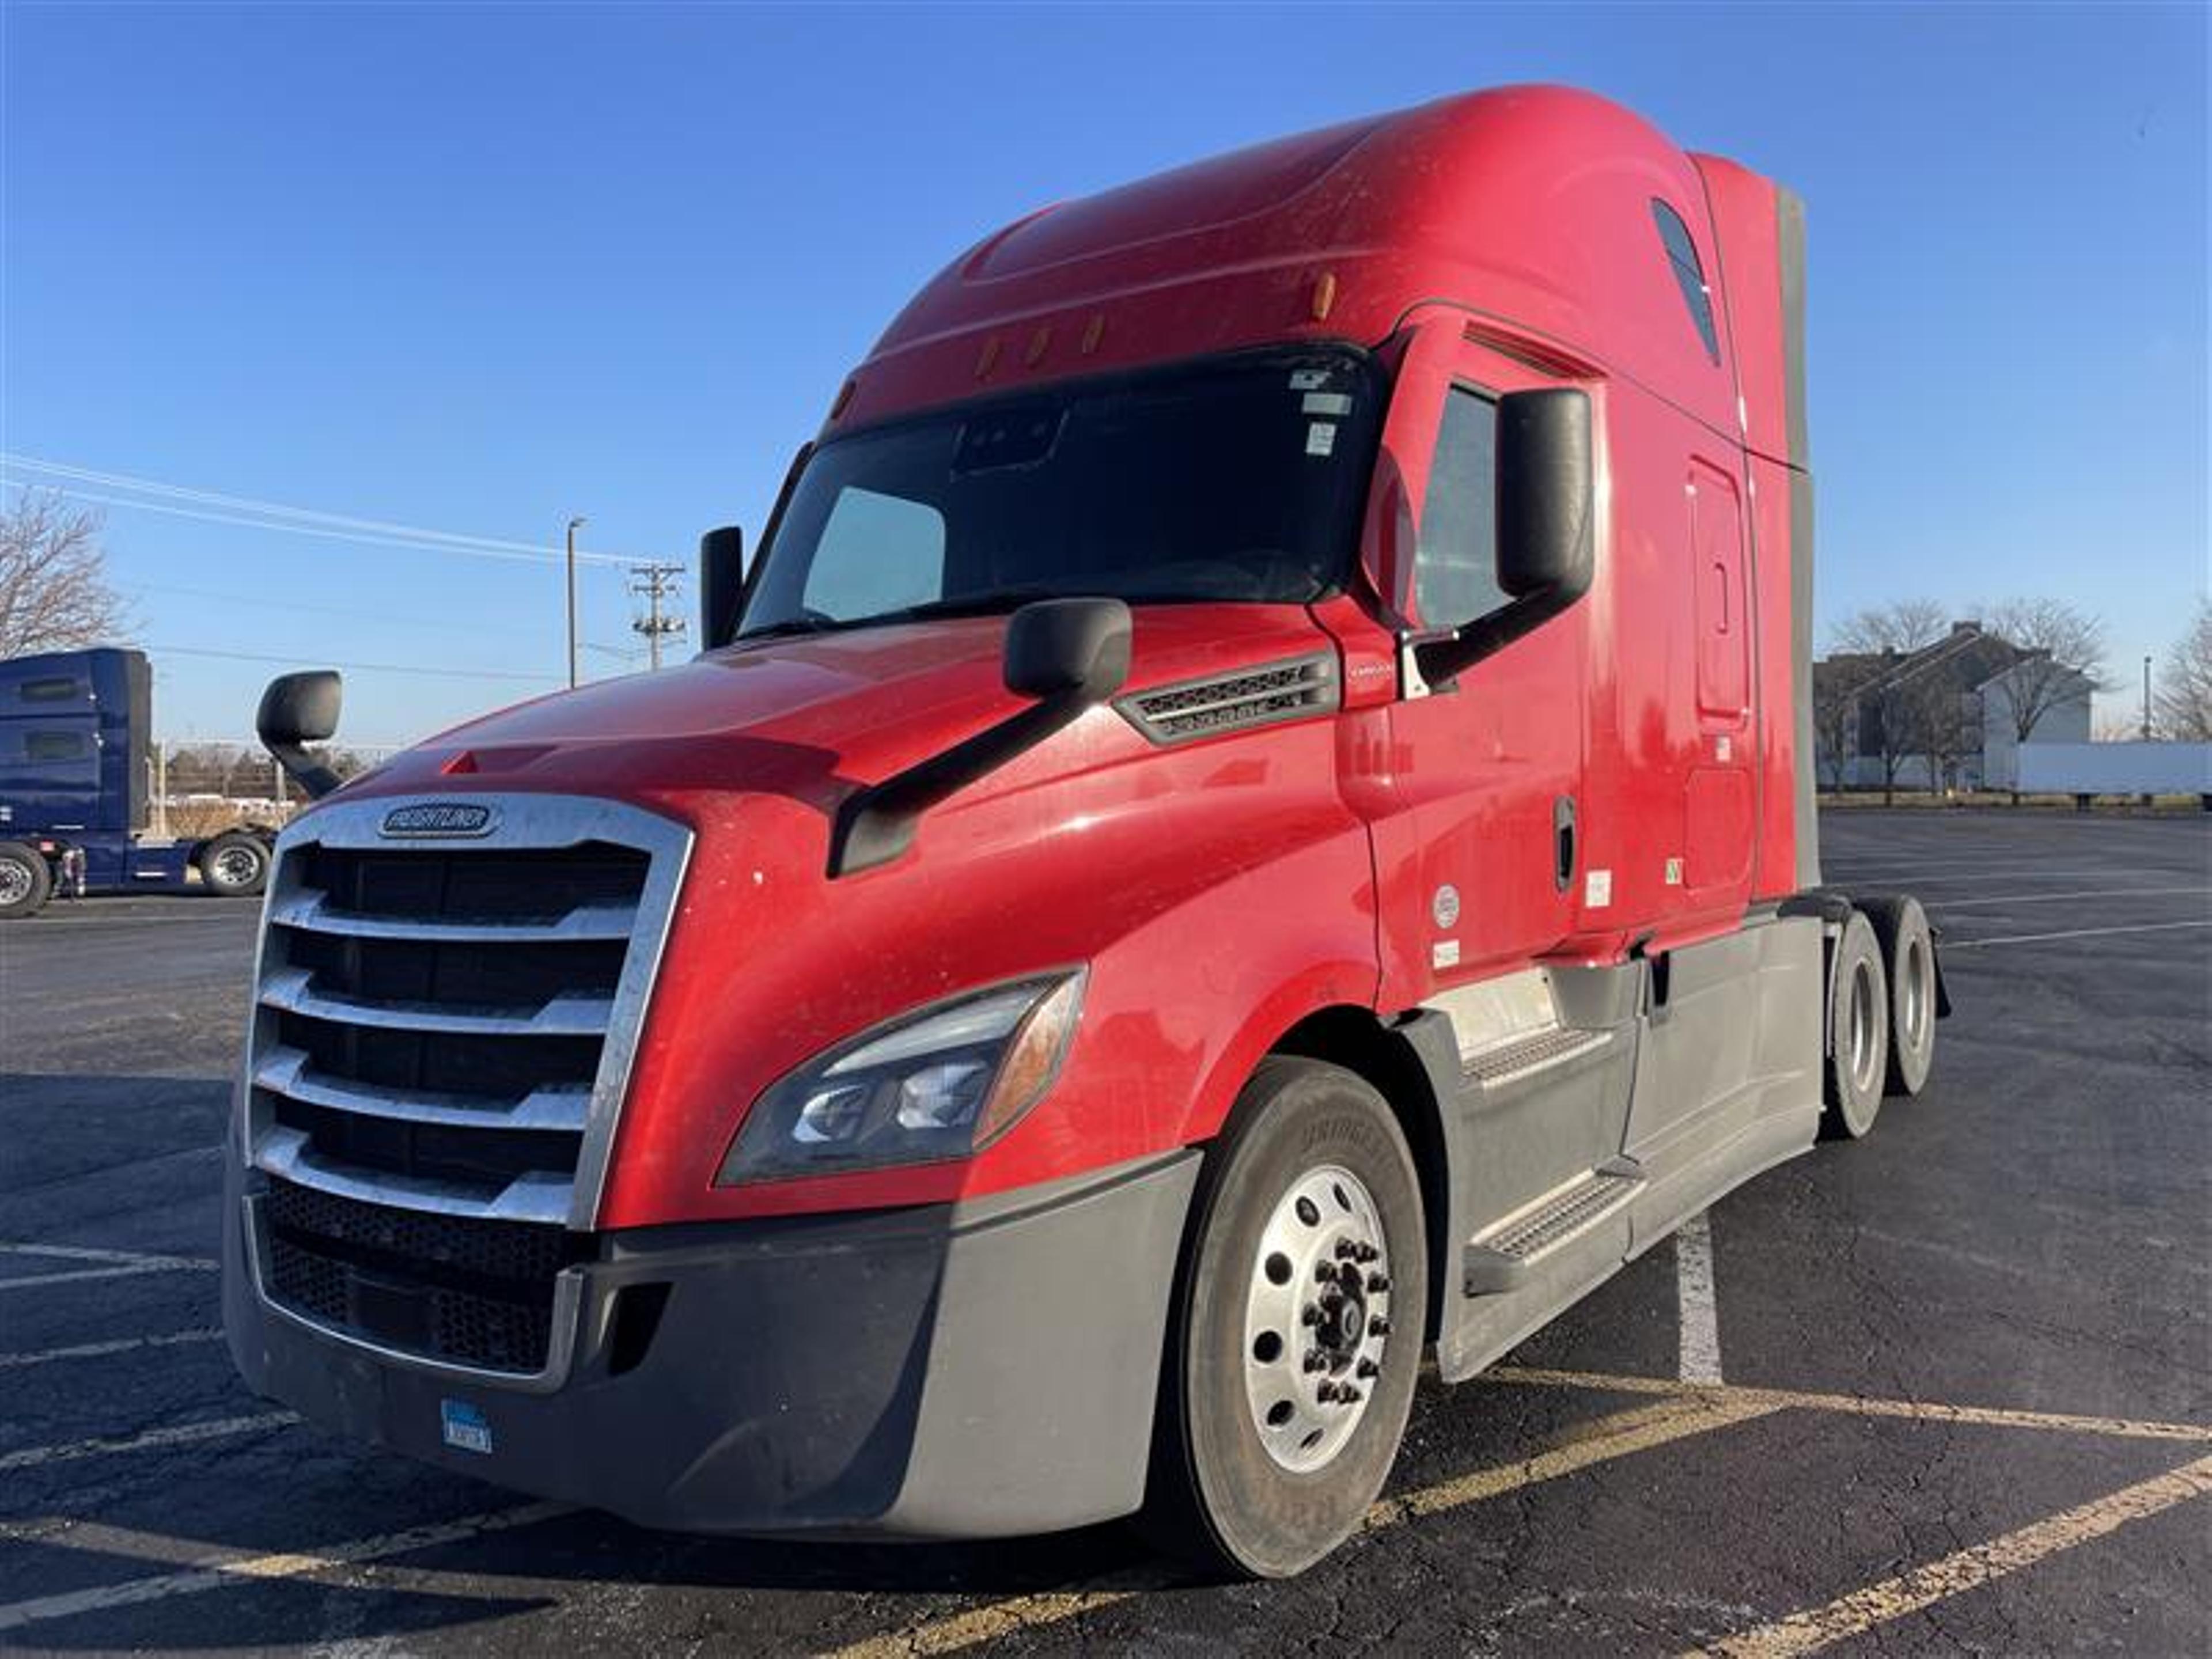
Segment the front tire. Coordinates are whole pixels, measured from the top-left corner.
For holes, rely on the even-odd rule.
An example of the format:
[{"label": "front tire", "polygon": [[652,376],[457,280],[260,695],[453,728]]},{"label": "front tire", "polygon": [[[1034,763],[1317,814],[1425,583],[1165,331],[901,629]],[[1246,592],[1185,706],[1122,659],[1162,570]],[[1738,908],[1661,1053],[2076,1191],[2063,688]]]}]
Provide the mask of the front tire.
[{"label": "front tire", "polygon": [[43,907],[52,892],[52,875],[45,858],[33,848],[16,842],[0,842],[0,919],[12,919],[33,915]]},{"label": "front tire", "polygon": [[216,836],[200,851],[198,860],[204,883],[210,892],[222,896],[248,897],[262,893],[269,873],[270,860],[269,848],[255,836],[233,831]]},{"label": "front tire", "polygon": [[1273,1056],[1261,1063],[1240,1096],[1227,1132],[1208,1154],[1176,1289],[1145,1527],[1155,1541],[1210,1570],[1252,1577],[1287,1577],[1319,1561],[1358,1528],[1395,1462],[1417,1378],[1426,1304],[1426,1251],[1419,1178],[1403,1133],[1383,1097],[1355,1073],[1317,1060]]}]

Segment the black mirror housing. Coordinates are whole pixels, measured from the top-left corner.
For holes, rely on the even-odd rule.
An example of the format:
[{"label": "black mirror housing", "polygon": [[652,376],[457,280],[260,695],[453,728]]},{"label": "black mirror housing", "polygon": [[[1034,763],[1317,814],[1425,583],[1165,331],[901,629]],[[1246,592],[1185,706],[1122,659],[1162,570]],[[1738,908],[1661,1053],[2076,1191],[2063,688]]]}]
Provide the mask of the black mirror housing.
[{"label": "black mirror housing", "polygon": [[728,643],[734,635],[743,601],[744,582],[744,535],[741,527],[731,526],[709,529],[700,540],[701,649],[710,650]]},{"label": "black mirror housing", "polygon": [[337,730],[343,703],[343,677],[334,670],[297,672],[276,678],[265,688],[257,712],[256,730],[264,747],[313,799],[335,790],[342,781],[334,772],[307,753],[306,745],[328,740]]},{"label": "black mirror housing", "polygon": [[264,690],[257,712],[256,730],[265,746],[296,745],[325,741],[336,734],[342,708],[343,677],[334,670],[290,672],[273,679]]},{"label": "black mirror housing", "polygon": [[1589,590],[1595,575],[1595,471],[1592,418],[1589,395],[1578,388],[1547,388],[1506,394],[1498,399],[1495,478],[1496,574],[1510,603],[1465,627],[1411,646],[1421,679],[1431,687],[1444,687],[1464,670],[1565,611]]},{"label": "black mirror housing", "polygon": [[1508,394],[1499,398],[1497,432],[1497,574],[1503,591],[1517,599],[1550,590],[1565,590],[1574,598],[1587,591],[1593,574],[1595,485],[1590,406],[1587,393],[1577,388],[1536,390]]},{"label": "black mirror housing", "polygon": [[1003,680],[1008,690],[1041,701],[1079,693],[1093,702],[1111,696],[1127,678],[1130,662],[1132,620],[1126,603],[1111,598],[1072,598],[1034,602],[1016,611],[1009,624],[1004,650]]}]

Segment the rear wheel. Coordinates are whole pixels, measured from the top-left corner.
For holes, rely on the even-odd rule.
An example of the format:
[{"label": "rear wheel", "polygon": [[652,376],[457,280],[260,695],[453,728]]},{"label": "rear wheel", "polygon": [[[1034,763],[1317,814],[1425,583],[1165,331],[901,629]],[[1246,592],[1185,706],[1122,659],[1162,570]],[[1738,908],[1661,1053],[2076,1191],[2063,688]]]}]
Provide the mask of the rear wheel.
[{"label": "rear wheel", "polygon": [[1155,1541],[1212,1570],[1259,1577],[1290,1577],[1320,1559],[1358,1527],[1382,1486],[1397,1453],[1416,1380],[1426,1301],[1426,1255],[1418,1177],[1402,1133],[1383,1097],[1357,1075],[1317,1060],[1278,1057],[1263,1061],[1240,1097],[1231,1130],[1209,1153],[1176,1288],[1145,1525]]},{"label": "rear wheel", "polygon": [[0,842],[0,919],[33,915],[44,906],[52,890],[51,873],[45,858],[31,848],[15,842]]},{"label": "rear wheel", "polygon": [[260,894],[266,882],[270,863],[269,848],[257,837],[240,832],[228,832],[214,838],[200,852],[198,861],[204,882],[212,892],[223,896],[250,896]]},{"label": "rear wheel", "polygon": [[1932,1069],[1938,1004],[1933,935],[1919,902],[1907,896],[1865,899],[1861,907],[1876,938],[1888,982],[1889,1006],[1887,1084],[1887,1092],[1910,1097],[1920,1094]]},{"label": "rear wheel", "polygon": [[1831,1137],[1858,1139],[1870,1133],[1881,1108],[1888,1057],[1888,992],[1878,940],[1866,916],[1854,908],[1843,927],[1831,958],[1828,1018],[1829,1040],[1825,1093],[1827,1108],[1822,1127]]}]

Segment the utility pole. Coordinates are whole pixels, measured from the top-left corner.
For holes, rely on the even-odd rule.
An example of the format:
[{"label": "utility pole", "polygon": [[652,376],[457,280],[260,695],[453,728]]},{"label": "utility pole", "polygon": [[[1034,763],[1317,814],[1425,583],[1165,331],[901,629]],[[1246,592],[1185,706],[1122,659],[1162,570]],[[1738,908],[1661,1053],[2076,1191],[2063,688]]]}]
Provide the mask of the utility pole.
[{"label": "utility pole", "polygon": [[2142,739],[2147,742],[2152,740],[2151,698],[2152,655],[2145,654],[2142,665],[2142,696],[2141,732]]},{"label": "utility pole", "polygon": [[567,641],[568,684],[572,690],[579,684],[576,573],[576,532],[588,521],[583,516],[571,516],[566,526]]},{"label": "utility pole", "polygon": [[664,610],[664,600],[674,597],[677,584],[687,568],[680,563],[655,562],[633,568],[631,591],[647,600],[647,614],[632,623],[634,630],[644,635],[647,641],[650,671],[658,671],[661,665],[661,641],[664,636],[683,634],[686,625],[682,615]]}]

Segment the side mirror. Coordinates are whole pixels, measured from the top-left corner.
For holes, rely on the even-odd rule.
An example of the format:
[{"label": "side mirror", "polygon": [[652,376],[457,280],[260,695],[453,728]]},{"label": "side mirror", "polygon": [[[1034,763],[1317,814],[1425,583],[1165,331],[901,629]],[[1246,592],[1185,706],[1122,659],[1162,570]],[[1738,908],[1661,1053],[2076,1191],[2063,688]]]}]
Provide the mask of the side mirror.
[{"label": "side mirror", "polygon": [[1445,684],[1465,669],[1563,611],[1589,590],[1595,571],[1595,471],[1590,405],[1587,392],[1573,388],[1549,388],[1506,394],[1498,399],[1495,465],[1496,574],[1510,603],[1454,634],[1419,643],[1413,652],[1422,677],[1431,686]]},{"label": "side mirror", "polygon": [[265,689],[257,712],[256,730],[263,745],[311,799],[319,799],[339,787],[342,781],[331,769],[307,754],[306,745],[328,740],[337,730],[342,705],[342,677],[334,670],[294,672],[274,678]]},{"label": "side mirror", "polygon": [[1587,591],[1593,574],[1595,482],[1590,410],[1588,395],[1578,389],[1548,389],[1508,394],[1499,399],[1497,435],[1497,573],[1501,588],[1516,599],[1563,589],[1571,599]]},{"label": "side mirror", "polygon": [[701,649],[712,649],[729,642],[735,632],[743,597],[744,580],[743,531],[732,526],[710,529],[700,541]]},{"label": "side mirror", "polygon": [[1033,602],[1014,612],[1004,645],[1003,680],[1008,690],[1041,701],[1080,695],[1086,706],[1112,696],[1126,679],[1130,664],[1132,621],[1127,604],[1115,599],[1073,598]]},{"label": "side mirror", "polygon": [[1008,624],[1001,673],[1007,690],[1036,700],[1030,707],[879,783],[857,789],[842,801],[832,827],[828,872],[832,879],[892,860],[908,850],[920,816],[950,795],[1031,750],[1119,690],[1127,677],[1131,659],[1132,618],[1124,601],[1100,597],[1040,600],[1017,610]]}]

